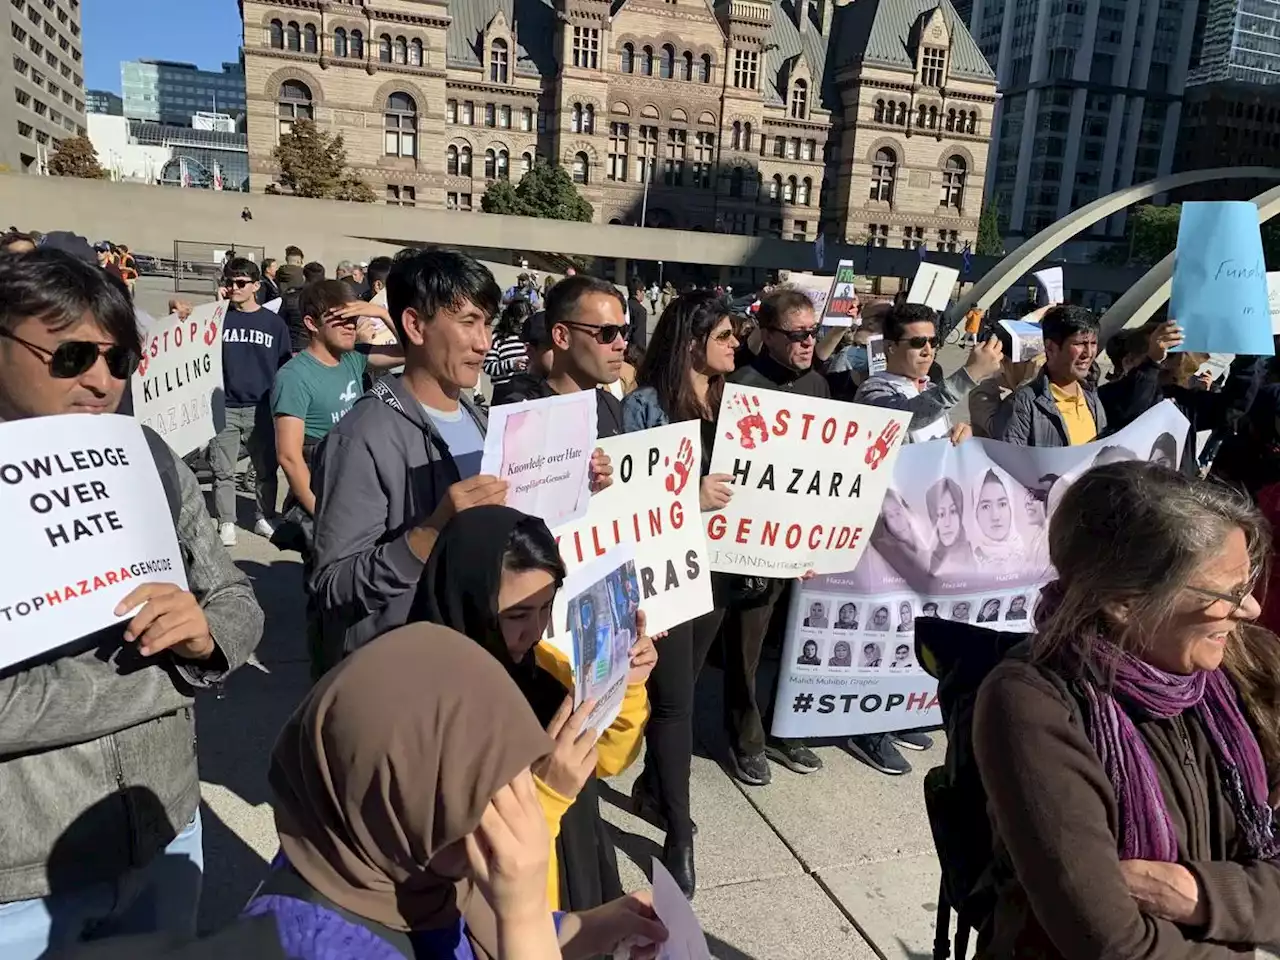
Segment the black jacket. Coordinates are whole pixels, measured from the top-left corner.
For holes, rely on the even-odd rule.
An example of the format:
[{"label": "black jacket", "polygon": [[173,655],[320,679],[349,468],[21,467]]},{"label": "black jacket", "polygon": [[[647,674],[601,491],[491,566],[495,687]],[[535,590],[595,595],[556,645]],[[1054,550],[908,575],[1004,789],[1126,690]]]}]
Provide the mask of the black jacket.
[{"label": "black jacket", "polygon": [[832,396],[826,379],[812,368],[802,371],[796,371],[779,363],[765,350],[759,355],[750,360],[745,366],[741,366],[726,378],[729,382],[747,386],[759,387],[826,399]]},{"label": "black jacket", "polygon": [[[493,406],[558,395],[544,377],[526,373],[517,375],[502,383],[495,386],[492,401]],[[621,402],[606,389],[596,389],[598,414],[598,438],[614,437],[624,433]]]}]

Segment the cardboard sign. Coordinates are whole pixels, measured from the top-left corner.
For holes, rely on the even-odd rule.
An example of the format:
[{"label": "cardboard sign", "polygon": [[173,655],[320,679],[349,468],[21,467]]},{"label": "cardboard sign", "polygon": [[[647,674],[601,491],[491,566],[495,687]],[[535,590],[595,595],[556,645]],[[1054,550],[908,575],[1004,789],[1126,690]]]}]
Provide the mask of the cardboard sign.
[{"label": "cardboard sign", "polygon": [[35,657],[128,618],[115,615],[115,606],[137,587],[150,582],[173,583],[186,590],[186,575],[166,496],[150,449],[137,420],[129,416],[80,414],[25,419],[0,424],[0,515],[4,515],[6,547],[0,563],[0,669]]},{"label": "cardboard sign", "polygon": [[225,301],[215,301],[194,308],[186,320],[179,320],[176,315],[155,323],[144,333],[143,357],[131,380],[133,409],[137,419],[160,434],[179,456],[185,456],[205,446],[225,424],[222,334],[227,305]]},{"label": "cardboard sign", "polygon": [[952,292],[959,275],[958,269],[920,261],[907,297],[907,303],[920,303],[938,311],[945,310],[950,302]]}]

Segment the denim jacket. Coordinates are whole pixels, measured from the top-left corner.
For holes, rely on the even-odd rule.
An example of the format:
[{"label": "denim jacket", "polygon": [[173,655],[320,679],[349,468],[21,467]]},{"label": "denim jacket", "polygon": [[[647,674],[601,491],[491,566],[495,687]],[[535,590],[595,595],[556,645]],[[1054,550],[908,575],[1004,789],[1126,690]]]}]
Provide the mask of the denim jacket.
[{"label": "denim jacket", "polygon": [[660,405],[656,390],[651,387],[640,387],[626,396],[622,403],[622,415],[624,432],[629,433],[670,424],[670,419]]}]

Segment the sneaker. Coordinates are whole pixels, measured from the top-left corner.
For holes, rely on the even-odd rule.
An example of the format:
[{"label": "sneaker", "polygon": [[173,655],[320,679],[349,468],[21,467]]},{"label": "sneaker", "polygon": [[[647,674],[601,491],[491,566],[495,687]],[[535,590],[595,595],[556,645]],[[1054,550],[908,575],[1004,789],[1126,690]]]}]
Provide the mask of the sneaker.
[{"label": "sneaker", "polygon": [[237,531],[234,523],[224,522],[219,526],[219,533],[222,544],[227,547],[235,546],[237,538]]},{"label": "sneaker", "polygon": [[888,735],[896,746],[910,750],[921,751],[930,749],[935,741],[925,733],[914,731],[907,732],[896,732]]},{"label": "sneaker", "polygon": [[822,760],[808,748],[804,741],[797,739],[774,739],[767,743],[765,753],[768,758],[781,764],[796,773],[803,775],[814,773],[823,768]]},{"label": "sneaker", "polygon": [[271,522],[264,518],[261,518],[256,521],[253,529],[256,534],[269,540],[273,537],[275,530]]},{"label": "sneaker", "polygon": [[757,786],[767,785],[771,780],[771,770],[764,754],[743,754],[735,750],[731,750],[731,770],[734,776],[741,782],[748,785]]},{"label": "sneaker", "polygon": [[846,745],[854,757],[876,770],[887,775],[902,775],[910,772],[912,768],[894,745],[888,734],[871,734],[851,737]]}]

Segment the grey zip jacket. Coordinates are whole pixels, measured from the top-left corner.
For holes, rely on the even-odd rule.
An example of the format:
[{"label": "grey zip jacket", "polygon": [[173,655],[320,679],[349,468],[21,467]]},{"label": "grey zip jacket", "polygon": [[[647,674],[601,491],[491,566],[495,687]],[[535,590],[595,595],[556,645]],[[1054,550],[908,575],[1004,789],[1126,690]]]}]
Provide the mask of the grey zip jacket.
[{"label": "grey zip jacket", "polygon": [[185,661],[168,652],[146,659],[123,640],[123,625],[116,625],[75,646],[81,652],[19,664],[0,675],[0,903],[37,898],[116,878],[150,863],[194,817],[200,798],[193,705],[195,692],[218,683],[248,658],[262,636],[263,614],[246,576],[234,565],[209,518],[203,494],[192,471],[153,435],[148,438],[167,491],[178,490],[177,534],[190,588],[202,607],[217,649],[208,662]]},{"label": "grey zip jacket", "polygon": [[[405,624],[425,564],[409,548],[407,534],[431,515],[459,474],[445,443],[419,403],[399,378],[387,377],[377,381],[330,432],[315,453],[311,487],[316,496],[314,551],[309,586],[313,605],[311,630],[317,630],[327,661],[333,662],[387,631]],[[459,402],[485,434],[487,417],[464,392]]]}]

